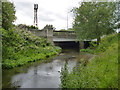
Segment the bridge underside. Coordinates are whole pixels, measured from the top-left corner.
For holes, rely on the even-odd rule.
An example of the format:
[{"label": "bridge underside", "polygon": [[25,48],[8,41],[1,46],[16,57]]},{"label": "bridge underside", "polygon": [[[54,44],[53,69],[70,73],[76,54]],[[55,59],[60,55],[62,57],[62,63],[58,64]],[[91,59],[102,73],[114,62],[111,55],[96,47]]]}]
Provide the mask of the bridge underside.
[{"label": "bridge underside", "polygon": [[67,40],[67,41],[62,40],[60,41],[54,41],[54,45],[59,46],[62,48],[67,48],[80,50],[81,48],[81,43],[82,45],[83,43],[82,48],[86,48],[90,46],[89,42],[90,44],[90,41],[78,42],[80,41],[74,41],[70,40],[72,41]]},{"label": "bridge underside", "polygon": [[54,42],[54,45],[57,46],[61,47],[63,49],[73,49],[79,51],[79,42],[71,41],[66,41],[68,42],[64,41],[66,42],[62,41],[64,42]]}]

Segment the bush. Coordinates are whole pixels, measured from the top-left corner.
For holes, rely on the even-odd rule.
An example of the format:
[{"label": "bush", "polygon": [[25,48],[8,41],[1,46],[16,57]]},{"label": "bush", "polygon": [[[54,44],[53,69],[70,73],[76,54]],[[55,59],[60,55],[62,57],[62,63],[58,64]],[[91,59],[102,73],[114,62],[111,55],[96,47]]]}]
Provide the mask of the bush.
[{"label": "bush", "polygon": [[13,27],[13,24],[12,24],[16,18],[15,15],[15,11],[16,13],[14,5],[12,4],[14,3],[8,2],[2,2],[2,27],[7,30],[8,30],[8,29]]},{"label": "bush", "polygon": [[61,50],[61,48],[60,47],[56,47],[52,45],[52,44],[47,41],[46,40],[46,39],[35,36],[35,35],[28,31],[23,29],[23,31],[21,28],[21,30],[14,28],[13,28],[8,31],[4,29],[2,29],[2,45],[3,43],[2,51],[3,55],[2,53],[2,64],[3,68],[12,68],[17,66],[21,66],[29,62],[34,62],[38,60],[42,60],[53,56],[58,54]]},{"label": "bush", "polygon": [[112,45],[110,44],[116,43],[116,40],[118,43],[118,34],[111,34],[107,36],[102,39],[100,44],[98,45],[100,46],[97,46],[96,41],[94,41],[90,42],[90,47],[89,47],[86,49],[81,49],[80,52],[86,52],[90,53],[94,54],[92,53],[96,54],[94,53],[98,54],[102,52],[105,52],[108,48],[108,47]]},{"label": "bush", "polygon": [[80,52],[86,52],[86,49],[80,49]]},{"label": "bush", "polygon": [[86,49],[81,49],[80,52],[87,52],[93,54],[94,52],[95,51],[89,48]]},{"label": "bush", "polygon": [[95,50],[96,53],[100,53],[106,51],[108,48],[109,47],[114,43],[116,43],[117,42],[118,44],[118,34],[112,34],[110,35],[109,35],[105,37],[102,39],[100,44]]},{"label": "bush", "polygon": [[97,42],[95,41],[91,41],[90,44],[90,48],[94,48],[97,47]]},{"label": "bush", "polygon": [[[116,88],[117,90],[118,86],[118,55],[118,38],[117,40],[118,35],[117,34],[115,35],[110,35],[103,38],[100,44],[94,51],[99,52],[97,56],[92,60],[90,60],[86,66],[84,66],[85,60],[81,60],[81,64],[79,66],[75,67],[74,67],[73,71],[67,74],[66,74],[64,69],[63,68],[61,73],[62,73],[61,83],[62,88]],[[87,52],[91,49],[83,49],[80,51],[85,51]],[[64,74],[65,76],[63,79]],[[102,48],[105,47],[104,49]]]}]

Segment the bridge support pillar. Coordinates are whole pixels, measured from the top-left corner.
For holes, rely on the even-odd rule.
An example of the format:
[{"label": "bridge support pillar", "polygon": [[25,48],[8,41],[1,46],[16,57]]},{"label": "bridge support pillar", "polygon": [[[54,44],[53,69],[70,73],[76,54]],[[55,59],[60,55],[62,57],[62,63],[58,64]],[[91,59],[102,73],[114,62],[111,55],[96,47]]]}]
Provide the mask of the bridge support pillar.
[{"label": "bridge support pillar", "polygon": [[79,44],[79,49],[84,49],[84,41],[80,41]]},{"label": "bridge support pillar", "polygon": [[54,44],[53,41],[53,37],[47,37],[48,42],[49,42],[53,44]]},{"label": "bridge support pillar", "polygon": [[46,32],[46,36],[48,41],[53,44],[53,30],[51,29],[47,29],[45,30]]}]

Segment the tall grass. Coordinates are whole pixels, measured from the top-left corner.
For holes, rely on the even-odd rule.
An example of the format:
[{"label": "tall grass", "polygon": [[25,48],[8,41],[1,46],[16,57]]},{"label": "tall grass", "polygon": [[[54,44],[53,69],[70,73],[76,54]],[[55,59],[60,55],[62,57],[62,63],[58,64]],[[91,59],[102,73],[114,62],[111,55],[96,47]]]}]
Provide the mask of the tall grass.
[{"label": "tall grass", "polygon": [[116,34],[112,35],[109,35],[102,39],[101,43],[100,44],[94,51],[95,52],[98,54],[94,59],[88,62],[87,66],[84,66],[85,61],[84,60],[80,60],[83,62],[79,66],[74,68],[72,72],[67,74],[66,77],[63,78],[64,74],[64,69],[62,69],[61,78],[61,84],[62,88],[118,88],[118,35],[114,35]]}]

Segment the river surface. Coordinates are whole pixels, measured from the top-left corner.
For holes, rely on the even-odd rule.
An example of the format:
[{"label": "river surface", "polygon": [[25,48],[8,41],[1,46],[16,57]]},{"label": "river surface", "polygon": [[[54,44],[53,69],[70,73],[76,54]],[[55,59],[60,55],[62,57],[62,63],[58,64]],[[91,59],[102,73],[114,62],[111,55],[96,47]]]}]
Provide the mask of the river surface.
[{"label": "river surface", "polygon": [[5,88],[12,88],[10,87],[19,88],[59,88],[61,83],[60,76],[61,68],[64,67],[65,62],[67,62],[67,65],[69,69],[69,73],[71,71],[73,67],[74,67],[78,64],[80,64],[80,59],[85,58],[83,59],[88,60],[92,58],[93,56],[93,55],[86,53],[82,54],[77,51],[78,50],[72,49],[64,49],[59,55],[53,58],[48,60],[48,61],[44,63],[40,63],[39,61],[32,63],[30,63],[21,67],[17,67],[13,69],[7,70],[3,70],[2,75],[2,87]]}]

